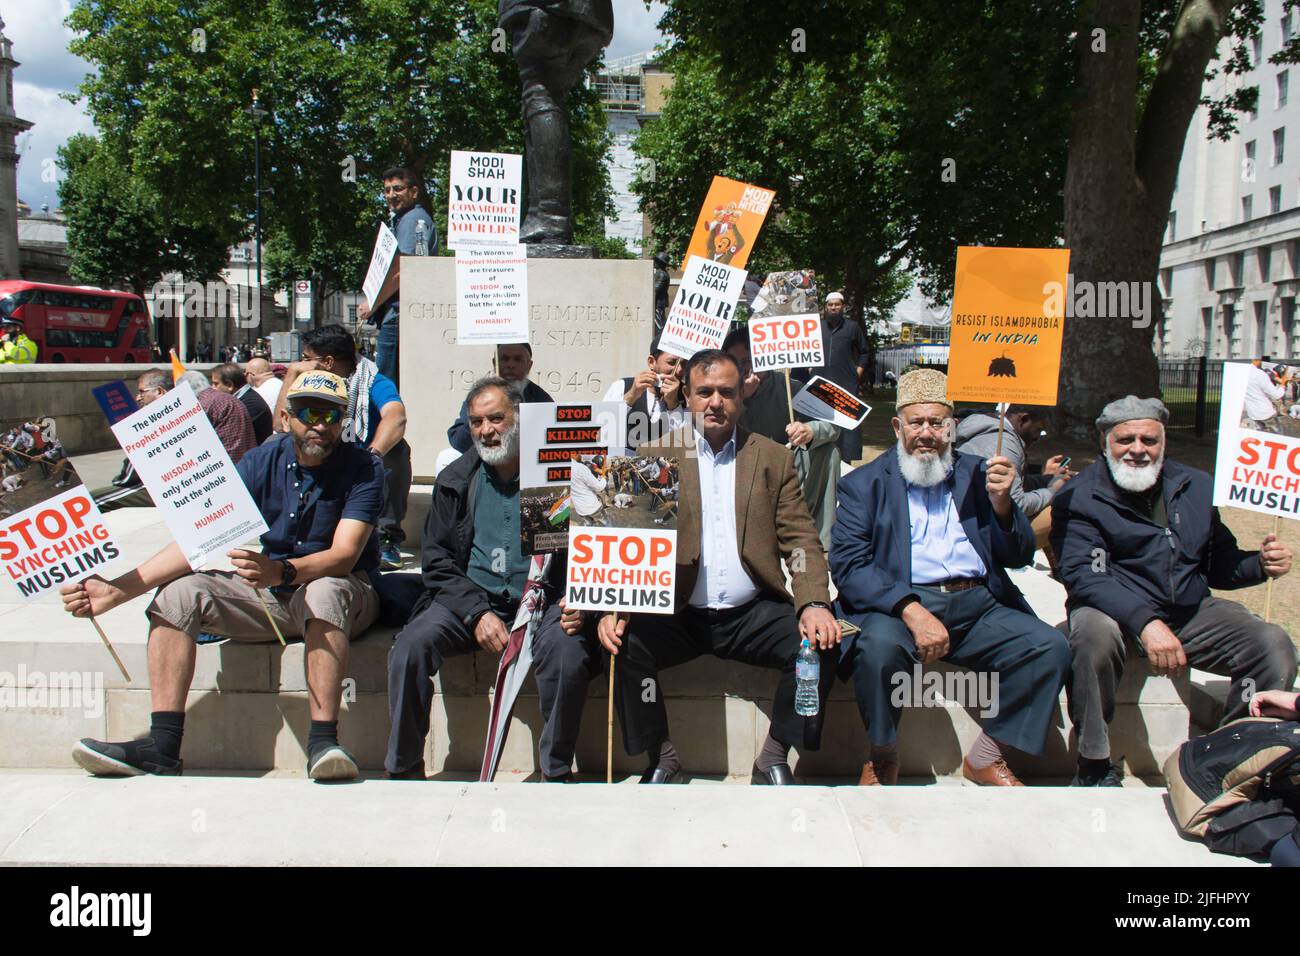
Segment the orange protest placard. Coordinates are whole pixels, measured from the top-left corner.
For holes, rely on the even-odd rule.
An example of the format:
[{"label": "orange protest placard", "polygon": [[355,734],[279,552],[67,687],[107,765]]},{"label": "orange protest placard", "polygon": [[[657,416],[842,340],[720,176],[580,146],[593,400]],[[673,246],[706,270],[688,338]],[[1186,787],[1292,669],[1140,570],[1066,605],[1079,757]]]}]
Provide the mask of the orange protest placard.
[{"label": "orange protest placard", "polygon": [[1065,296],[1070,250],[987,247],[958,247],[953,303],[947,393],[950,401],[1001,402],[1054,406],[1057,400],[1063,332]]},{"label": "orange protest placard", "polygon": [[740,269],[744,267],[775,195],[774,191],[715,175],[706,197],[681,266],[683,271],[691,254]]}]

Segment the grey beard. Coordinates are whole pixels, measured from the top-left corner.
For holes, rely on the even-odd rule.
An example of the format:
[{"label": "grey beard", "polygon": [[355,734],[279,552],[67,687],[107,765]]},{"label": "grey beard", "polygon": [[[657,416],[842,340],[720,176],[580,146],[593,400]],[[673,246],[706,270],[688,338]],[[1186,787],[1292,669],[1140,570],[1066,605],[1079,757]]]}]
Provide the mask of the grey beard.
[{"label": "grey beard", "polygon": [[1136,467],[1126,464],[1122,460],[1113,458],[1108,448],[1106,454],[1106,462],[1111,475],[1116,484],[1125,492],[1143,493],[1151,489],[1161,477],[1164,454],[1162,449],[1161,454],[1145,467]]},{"label": "grey beard", "polygon": [[925,488],[932,487],[944,481],[952,471],[952,448],[949,444],[940,455],[924,460],[919,459],[909,454],[905,449],[901,436],[897,442],[896,448],[900,469],[905,480],[909,484]]},{"label": "grey beard", "polygon": [[500,465],[514,458],[518,454],[519,440],[519,423],[517,418],[508,432],[500,436],[500,444],[493,447],[485,447],[478,439],[474,439],[474,446],[481,460],[486,464],[492,466]]},{"label": "grey beard", "polygon": [[334,445],[330,444],[312,445],[308,444],[305,439],[294,436],[295,447],[303,458],[319,462],[327,457],[333,451]]}]

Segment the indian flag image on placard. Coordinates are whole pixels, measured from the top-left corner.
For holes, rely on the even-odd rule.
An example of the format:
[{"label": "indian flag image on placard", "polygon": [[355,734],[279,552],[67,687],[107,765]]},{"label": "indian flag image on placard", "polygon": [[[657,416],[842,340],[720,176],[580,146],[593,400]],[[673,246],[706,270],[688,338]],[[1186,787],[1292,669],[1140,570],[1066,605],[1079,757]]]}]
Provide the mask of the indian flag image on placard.
[{"label": "indian flag image on placard", "polygon": [[554,525],[558,525],[570,518],[572,504],[571,495],[565,495],[552,506],[547,513],[547,519],[550,524]]}]

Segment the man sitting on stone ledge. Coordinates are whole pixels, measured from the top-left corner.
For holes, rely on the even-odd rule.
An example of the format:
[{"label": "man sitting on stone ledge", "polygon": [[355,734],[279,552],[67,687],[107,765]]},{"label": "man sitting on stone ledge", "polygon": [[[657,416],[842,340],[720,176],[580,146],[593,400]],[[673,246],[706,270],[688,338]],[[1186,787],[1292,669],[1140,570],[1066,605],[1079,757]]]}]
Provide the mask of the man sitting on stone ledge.
[{"label": "man sitting on stone ledge", "polygon": [[[497,345],[498,376],[520,389],[520,403],[550,403],[554,401],[547,392],[528,378],[533,366],[533,355],[531,345],[526,343],[514,345]],[[463,403],[456,420],[447,432],[448,441],[452,448],[464,455],[474,444],[468,421],[468,403]]]},{"label": "man sitting on stone ledge", "polygon": [[842,646],[840,671],[854,682],[860,712],[871,742],[871,758],[860,777],[862,785],[895,784],[898,778],[897,730],[903,704],[925,699],[917,685],[922,664],[945,660],[989,676],[990,693],[956,703],[979,712],[983,730],[962,761],[963,777],[982,786],[1022,786],[1002,755],[1001,744],[1032,754],[1041,753],[1069,665],[1069,649],[1060,632],[1037,618],[1005,571],[1031,562],[1035,543],[1029,521],[1010,496],[1015,470],[1005,456],[981,457],[952,452],[954,426],[944,373],[927,368],[906,373],[898,382],[897,415],[893,422],[898,445],[842,479],[829,559],[841,615],[862,629]]},{"label": "man sitting on stone ledge", "polygon": [[[266,607],[284,637],[304,637],[311,726],[307,744],[309,777],[318,780],[352,779],[358,774],[355,760],[337,742],[337,723],[350,640],[362,634],[378,614],[378,601],[372,581],[379,565],[375,526],[383,507],[384,471],[379,461],[359,446],[340,441],[348,388],[341,378],[325,371],[301,374],[287,393],[287,433],[248,452],[235,467],[270,528],[261,538],[262,552],[236,548],[229,553],[236,570],[191,572],[181,548],[174,542],[136,569],[109,581],[96,576],[61,588],[65,609],[77,617],[100,615],[156,587],[158,591],[145,613],[150,621],[148,656],[152,704],[150,733],[142,739],[114,743],[84,739],[73,748],[73,759],[94,775],[180,775],[186,698],[194,674],[197,636],[202,631],[244,642],[276,641]],[[271,594],[265,605],[253,588],[267,588]]]},{"label": "man sitting on stone ledge", "polygon": [[[638,455],[678,457],[680,468],[675,614],[604,614],[597,628],[601,642],[617,659],[617,701],[627,754],[646,753],[650,763],[640,782],[663,785],[675,781],[682,767],[670,736],[660,671],[705,654],[781,671],[772,705],[770,729],[752,770],[751,784],[788,785],[795,782],[787,759],[790,747],[818,750],[840,627],[830,612],[826,560],[797,479],[790,451],[770,440],[737,427],[743,410],[741,370],[735,358],[722,350],[703,350],[688,361],[682,380],[693,422],[661,440],[641,447]],[[804,638],[822,653],[818,714],[804,717],[795,712],[797,656]],[[782,560],[788,566],[793,597],[787,589]]]},{"label": "man sitting on stone ledge", "polygon": [[[423,537],[423,586],[408,624],[397,634],[389,659],[390,740],[385,765],[391,779],[425,780],[424,751],[435,687],[433,680],[446,658],[485,650],[497,655],[505,649],[519,605],[530,584],[531,557],[521,553],[520,515],[519,389],[502,377],[482,377],[470,391],[466,403],[473,447],[438,475]],[[544,723],[538,751],[544,781],[568,783],[589,682],[601,669],[600,655],[581,611],[565,611],[562,599],[565,577],[564,554],[554,555],[546,578],[538,581],[545,595],[545,609],[533,637],[533,666]]]},{"label": "man sitting on stone ledge", "polygon": [[1211,596],[1209,588],[1234,589],[1258,584],[1289,572],[1292,554],[1273,534],[1266,535],[1259,551],[1242,551],[1212,506],[1212,476],[1165,458],[1167,410],[1161,401],[1130,396],[1107,404],[1097,421],[1104,456],[1083,470],[1053,501],[1052,544],[1059,558],[1058,573],[1068,592],[1069,639],[1074,658],[1068,688],[1069,713],[1078,735],[1079,763],[1074,786],[1121,786],[1120,771],[1111,763],[1108,731],[1125,662],[1125,641],[1134,641],[1158,675],[1174,674],[1190,666],[1232,678],[1223,722],[1247,716],[1251,692],[1292,688],[1296,676],[1297,652],[1283,628],[1264,622],[1238,603]]}]

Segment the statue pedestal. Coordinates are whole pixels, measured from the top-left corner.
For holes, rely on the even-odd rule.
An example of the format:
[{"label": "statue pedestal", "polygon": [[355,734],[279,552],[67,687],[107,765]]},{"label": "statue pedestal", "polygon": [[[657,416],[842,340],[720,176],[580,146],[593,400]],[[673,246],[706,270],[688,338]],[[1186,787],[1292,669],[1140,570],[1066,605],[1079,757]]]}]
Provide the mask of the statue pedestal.
[{"label": "statue pedestal", "polygon": [[[644,260],[539,257],[528,264],[530,327],[534,364],[530,378],[560,402],[600,401],[611,382],[644,369],[653,331],[652,262]],[[410,257],[403,260],[400,317],[401,392],[408,416],[407,439],[411,445],[414,481],[432,483],[437,455],[449,445],[445,436],[474,380],[493,371],[493,347],[456,345],[456,293],[453,257]],[[565,250],[591,247],[551,246]]]},{"label": "statue pedestal", "polygon": [[558,244],[549,243],[533,243],[525,245],[528,259],[596,259],[595,247],[584,245]]}]

